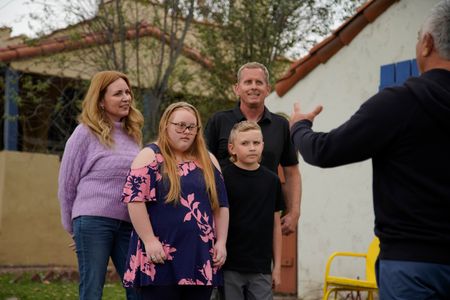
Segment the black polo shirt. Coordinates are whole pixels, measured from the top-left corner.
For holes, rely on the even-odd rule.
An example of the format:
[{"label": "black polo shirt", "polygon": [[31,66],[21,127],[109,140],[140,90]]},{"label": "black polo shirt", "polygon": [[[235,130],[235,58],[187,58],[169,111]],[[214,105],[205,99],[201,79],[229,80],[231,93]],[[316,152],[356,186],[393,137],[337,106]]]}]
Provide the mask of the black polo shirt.
[{"label": "black polo shirt", "polygon": [[[277,174],[277,168],[280,163],[283,166],[289,166],[298,164],[297,154],[290,139],[289,124],[287,120],[283,117],[272,113],[265,107],[263,117],[258,121],[258,125],[261,127],[264,141],[264,146],[261,164]],[[233,125],[241,121],[246,120],[240,109],[240,101],[234,109],[218,112],[209,119],[205,129],[205,136],[207,143],[210,152],[214,154],[219,161],[222,169],[231,163],[229,160],[228,145],[228,139]]]}]

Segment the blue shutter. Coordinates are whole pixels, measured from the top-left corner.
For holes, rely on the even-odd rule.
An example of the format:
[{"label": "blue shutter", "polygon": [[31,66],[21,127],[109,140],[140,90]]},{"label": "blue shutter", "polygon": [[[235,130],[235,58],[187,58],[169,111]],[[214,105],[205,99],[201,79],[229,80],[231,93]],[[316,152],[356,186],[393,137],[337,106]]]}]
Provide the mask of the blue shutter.
[{"label": "blue shutter", "polygon": [[387,87],[396,86],[402,85],[409,77],[415,76],[415,77],[419,76],[416,60],[415,59],[411,60],[408,60],[386,65],[381,66],[380,71],[380,80],[379,91]]},{"label": "blue shutter", "polygon": [[17,150],[18,144],[18,114],[19,116],[17,101],[18,101],[19,87],[19,73],[16,71],[8,67],[5,72],[5,88],[4,107],[5,105],[4,114],[4,132],[3,136],[4,140],[4,150]]},{"label": "blue shutter", "polygon": [[412,59],[414,60],[411,60],[411,73],[413,77],[418,77],[420,75],[419,72],[417,64],[416,59]]},{"label": "blue shutter", "polygon": [[395,64],[388,64],[390,65],[385,65],[381,66],[380,75],[380,83],[379,90],[381,90],[387,87],[392,86],[395,84]]},{"label": "blue shutter", "polygon": [[408,61],[404,61],[396,63],[395,66],[395,85],[400,85],[408,79],[411,75],[411,63],[408,59]]}]

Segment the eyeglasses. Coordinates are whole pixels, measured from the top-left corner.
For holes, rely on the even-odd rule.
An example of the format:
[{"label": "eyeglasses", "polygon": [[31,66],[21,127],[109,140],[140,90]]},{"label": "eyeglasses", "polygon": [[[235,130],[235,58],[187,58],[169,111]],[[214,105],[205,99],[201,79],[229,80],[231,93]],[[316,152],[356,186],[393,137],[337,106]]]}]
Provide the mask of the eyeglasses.
[{"label": "eyeglasses", "polygon": [[174,125],[175,125],[175,131],[178,133],[183,133],[188,129],[191,134],[193,134],[197,133],[197,132],[200,127],[194,124],[188,124],[184,122],[173,123],[175,122],[168,122],[170,123]]}]

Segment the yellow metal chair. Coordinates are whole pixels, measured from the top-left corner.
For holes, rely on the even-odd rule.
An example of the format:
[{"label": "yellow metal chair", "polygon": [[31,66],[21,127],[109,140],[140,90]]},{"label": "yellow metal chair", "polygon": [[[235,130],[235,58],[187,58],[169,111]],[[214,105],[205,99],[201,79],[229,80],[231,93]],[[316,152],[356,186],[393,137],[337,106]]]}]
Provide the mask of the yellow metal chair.
[{"label": "yellow metal chair", "polygon": [[[326,265],[325,280],[323,292],[323,300],[327,300],[329,298],[330,294],[334,292],[334,299],[336,299],[338,291],[367,291],[369,300],[373,300],[373,292],[377,292],[378,288],[376,282],[375,265],[379,252],[379,241],[377,237],[375,237],[369,246],[367,253],[339,252],[335,252],[329,257]],[[334,276],[330,276],[330,269],[332,261],[336,256],[358,257],[365,258],[366,266],[366,276],[365,280]]]}]

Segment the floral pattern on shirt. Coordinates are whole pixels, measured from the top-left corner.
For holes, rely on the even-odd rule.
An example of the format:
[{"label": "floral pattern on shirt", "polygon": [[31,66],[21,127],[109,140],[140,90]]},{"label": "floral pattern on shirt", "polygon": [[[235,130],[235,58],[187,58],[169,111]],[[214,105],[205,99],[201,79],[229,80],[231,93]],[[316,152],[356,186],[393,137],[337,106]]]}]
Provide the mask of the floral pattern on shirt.
[{"label": "floral pattern on shirt", "polygon": [[[167,259],[163,264],[154,264],[147,257],[144,244],[135,231],[131,234],[130,245],[127,260],[127,268],[123,281],[125,287],[139,287],[149,285],[208,285],[216,286],[222,284],[222,272],[212,265],[214,251],[213,247],[216,239],[213,215],[201,168],[196,161],[188,161],[178,165],[178,172],[180,176],[181,194],[178,204],[166,203],[165,199],[168,191],[168,184],[161,174],[164,161],[156,144],[148,145],[155,153],[155,160],[145,167],[130,170],[124,187],[122,201],[126,203],[139,202],[145,202],[154,234],[158,237],[163,246]],[[221,174],[216,170],[216,183],[220,205],[228,206],[226,191]]]}]

